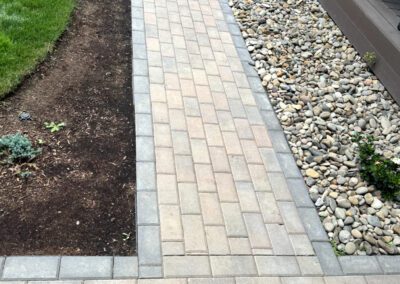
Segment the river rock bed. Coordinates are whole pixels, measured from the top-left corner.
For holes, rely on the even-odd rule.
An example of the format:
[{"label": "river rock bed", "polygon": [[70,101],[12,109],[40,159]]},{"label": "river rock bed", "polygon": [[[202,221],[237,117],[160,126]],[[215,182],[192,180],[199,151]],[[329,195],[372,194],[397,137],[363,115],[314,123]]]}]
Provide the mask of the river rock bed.
[{"label": "river rock bed", "polygon": [[231,0],[229,3],[240,27],[255,66],[283,128],[296,161],[309,188],[310,195],[317,208],[323,225],[337,253],[351,255],[400,254],[400,202],[386,201],[381,197],[379,190],[367,185],[359,176],[356,144],[352,142],[352,135],[356,132],[373,135],[378,151],[386,157],[392,159],[398,158],[400,153],[399,108],[380,82],[371,72],[361,57],[321,6],[316,0]]}]

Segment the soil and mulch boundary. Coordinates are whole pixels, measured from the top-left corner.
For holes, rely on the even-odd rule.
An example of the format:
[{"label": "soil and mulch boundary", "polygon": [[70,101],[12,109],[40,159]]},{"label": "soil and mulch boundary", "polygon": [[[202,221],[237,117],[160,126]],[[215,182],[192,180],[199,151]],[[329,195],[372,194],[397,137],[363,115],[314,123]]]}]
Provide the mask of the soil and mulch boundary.
[{"label": "soil and mulch boundary", "polygon": [[[135,254],[135,142],[131,74],[131,41],[130,0],[111,1],[79,0],[68,29],[58,41],[55,50],[17,90],[0,103],[0,136],[20,132],[29,138],[37,148],[41,147],[41,153],[34,161],[0,166],[0,236],[0,255],[93,255],[108,256],[112,255],[129,256]],[[65,127],[53,133],[44,125],[51,122],[64,123]],[[29,115],[25,120],[19,116],[22,111]]]}]

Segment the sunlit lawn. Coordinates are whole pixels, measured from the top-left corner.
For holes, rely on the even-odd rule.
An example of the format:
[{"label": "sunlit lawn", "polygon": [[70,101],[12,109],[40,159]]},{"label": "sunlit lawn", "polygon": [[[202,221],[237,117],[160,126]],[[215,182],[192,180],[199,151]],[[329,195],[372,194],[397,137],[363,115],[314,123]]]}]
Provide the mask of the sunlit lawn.
[{"label": "sunlit lawn", "polygon": [[42,61],[53,48],[55,42],[65,29],[74,6],[75,0],[0,0],[0,99],[15,88],[25,76],[33,71],[38,63]]}]

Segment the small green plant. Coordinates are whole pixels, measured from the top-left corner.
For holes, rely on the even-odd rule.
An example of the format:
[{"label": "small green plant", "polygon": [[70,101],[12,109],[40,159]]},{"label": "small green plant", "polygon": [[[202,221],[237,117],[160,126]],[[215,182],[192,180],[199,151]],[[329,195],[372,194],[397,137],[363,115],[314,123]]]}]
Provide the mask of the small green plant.
[{"label": "small green plant", "polygon": [[374,185],[377,189],[381,191],[383,197],[387,199],[392,199],[400,192],[400,165],[391,160],[384,157],[376,152],[373,137],[362,135],[357,133],[352,140],[357,143],[359,147],[360,169],[360,174],[362,178],[370,184]]},{"label": "small green plant", "polygon": [[365,52],[363,56],[363,60],[367,63],[369,67],[373,67],[376,63],[377,59],[376,53],[374,52]]},{"label": "small green plant", "polygon": [[125,242],[129,240],[131,236],[131,233],[122,233],[122,238],[124,242],[125,240]]},{"label": "small green plant", "polygon": [[30,161],[37,157],[41,153],[41,149],[35,149],[32,145],[31,141],[25,136],[20,133],[15,133],[17,134],[7,135],[0,137],[0,158],[2,158],[4,162],[9,163],[14,163],[19,162]]},{"label": "small green plant", "polygon": [[337,244],[338,243],[334,240],[331,240],[330,242],[334,252],[336,256],[344,256],[347,254],[343,251],[338,249]]},{"label": "small green plant", "polygon": [[19,175],[21,178],[26,180],[32,176],[34,174],[30,171],[23,171],[19,173]]},{"label": "small green plant", "polygon": [[59,123],[53,122],[45,122],[44,124],[46,129],[49,129],[51,133],[55,133],[60,131],[61,130],[65,127],[65,123],[63,122]]}]

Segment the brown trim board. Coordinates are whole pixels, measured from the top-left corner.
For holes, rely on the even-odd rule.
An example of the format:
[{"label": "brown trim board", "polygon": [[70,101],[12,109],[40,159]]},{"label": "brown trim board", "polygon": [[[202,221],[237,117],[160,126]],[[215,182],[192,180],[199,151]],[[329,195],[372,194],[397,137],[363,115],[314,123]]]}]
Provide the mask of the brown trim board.
[{"label": "brown trim board", "polygon": [[368,0],[318,0],[321,4],[354,46],[361,54],[372,51],[376,53],[377,57],[377,62],[372,69],[375,74],[381,81],[398,104],[400,104],[400,31],[393,28]]}]

